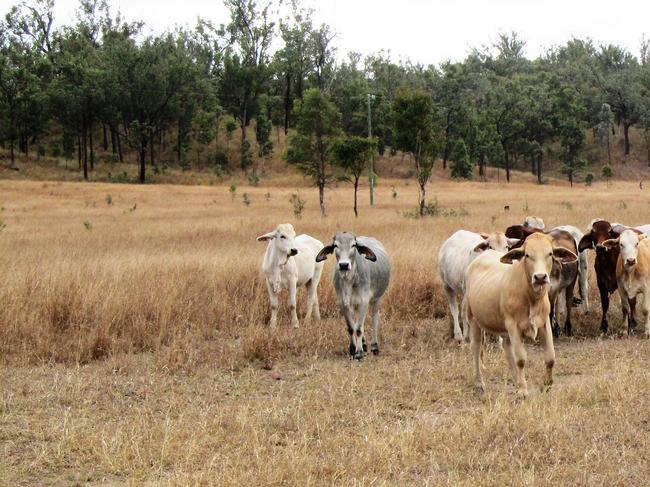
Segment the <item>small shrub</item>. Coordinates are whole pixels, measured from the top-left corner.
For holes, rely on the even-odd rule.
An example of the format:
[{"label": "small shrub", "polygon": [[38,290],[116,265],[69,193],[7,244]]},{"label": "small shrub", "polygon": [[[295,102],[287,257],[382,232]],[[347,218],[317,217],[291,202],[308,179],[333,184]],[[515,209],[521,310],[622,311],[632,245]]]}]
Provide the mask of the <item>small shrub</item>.
[{"label": "small shrub", "polygon": [[7,226],[4,222],[0,220],[0,231],[4,230]]},{"label": "small shrub", "polygon": [[568,201],[561,201],[560,204],[560,206],[567,210],[572,210],[573,208],[572,204]]},{"label": "small shrub", "polygon": [[243,193],[242,196],[243,203],[247,206],[251,205],[250,204],[250,200],[247,193]]},{"label": "small shrub", "polygon": [[267,201],[270,201],[271,197],[271,193],[269,192],[268,192],[264,194],[266,202]]},{"label": "small shrub", "polygon": [[248,176],[248,180],[250,185],[256,187],[258,186],[260,181],[260,177],[256,170],[253,170]]},{"label": "small shrub", "polygon": [[585,183],[588,187],[592,186],[594,179],[594,177],[593,173],[589,172],[588,174],[587,172],[585,179]]},{"label": "small shrub", "polygon": [[92,231],[92,225],[90,221],[87,220],[82,223],[87,231]]},{"label": "small shrub", "polygon": [[394,186],[392,188],[392,198],[395,199],[397,198],[398,194]]},{"label": "small shrub", "polygon": [[105,200],[108,205],[112,205],[113,203],[112,195],[111,194],[107,194],[105,198]]},{"label": "small shrub", "polygon": [[235,184],[231,184],[229,188],[229,190],[231,197],[231,201],[235,201],[234,200],[236,193],[237,188]]},{"label": "small shrub", "polygon": [[297,193],[293,193],[290,199],[293,208],[294,218],[301,219],[303,211],[305,207],[305,201],[301,199]]},{"label": "small shrub", "polygon": [[618,209],[621,210],[625,210],[627,209],[627,205],[624,201],[620,201],[618,205]]},{"label": "small shrub", "polygon": [[44,157],[46,154],[46,150],[44,146],[42,145],[38,145],[37,150],[37,155],[40,157]]},{"label": "small shrub", "polygon": [[221,148],[216,148],[215,150],[208,153],[208,163],[216,168],[220,168],[222,169],[228,167],[229,163],[229,158],[227,153]]}]

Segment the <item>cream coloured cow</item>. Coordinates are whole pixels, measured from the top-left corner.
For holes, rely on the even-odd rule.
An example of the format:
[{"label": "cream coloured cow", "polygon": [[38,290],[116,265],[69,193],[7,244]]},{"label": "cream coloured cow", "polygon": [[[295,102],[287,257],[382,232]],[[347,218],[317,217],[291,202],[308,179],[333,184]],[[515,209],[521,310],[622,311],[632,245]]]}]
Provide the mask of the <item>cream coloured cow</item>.
[{"label": "cream coloured cow", "polygon": [[553,248],[553,238],[540,232],[528,237],[522,247],[514,249],[505,254],[489,250],[483,253],[469,265],[466,276],[466,292],[465,305],[470,328],[471,351],[474,369],[475,388],[481,391],[485,388],[480,366],[480,358],[483,342],[483,331],[505,337],[503,347],[518,393],[525,396],[529,393],[524,373],[527,356],[523,341],[524,337],[535,339],[539,333],[543,342],[546,371],[544,383],[548,388],[553,382],[552,370],[555,360],[552,331],[549,317],[550,305],[548,294],[551,272],[554,258],[564,263],[576,262],[578,256],[564,247]]},{"label": "cream coloured cow", "polygon": [[279,224],[275,230],[257,238],[258,241],[268,241],[267,249],[262,264],[262,270],[265,276],[271,305],[271,315],[270,324],[273,328],[277,323],[278,295],[282,289],[287,289],[289,294],[288,301],[292,325],[297,328],[299,324],[296,309],[296,295],[298,287],[306,285],[308,292],[307,309],[304,321],[309,321],[313,313],[316,319],[320,319],[320,315],[317,291],[324,263],[317,263],[315,258],[323,247],[322,242],[308,235],[303,234],[296,236],[293,226],[289,223]]},{"label": "cream coloured cow", "polygon": [[481,252],[490,249],[504,253],[513,245],[517,243],[520,239],[508,239],[502,232],[495,232],[491,234],[481,233],[481,234],[465,230],[458,230],[443,243],[438,253],[438,270],[448,302],[453,326],[453,337],[458,343],[469,337],[469,326],[464,311],[464,307],[461,307],[461,318],[463,326],[462,331],[459,321],[458,297],[462,298],[465,293],[465,274],[468,266]]},{"label": "cream coloured cow", "polygon": [[629,229],[622,232],[618,238],[604,241],[602,245],[608,249],[619,248],[619,254],[616,265],[616,276],[623,309],[623,321],[627,323],[627,333],[631,334],[636,323],[634,316],[634,306],[637,300],[637,296],[642,295],[641,304],[644,321],[644,330],[646,338],[650,338],[650,239],[634,230]]}]

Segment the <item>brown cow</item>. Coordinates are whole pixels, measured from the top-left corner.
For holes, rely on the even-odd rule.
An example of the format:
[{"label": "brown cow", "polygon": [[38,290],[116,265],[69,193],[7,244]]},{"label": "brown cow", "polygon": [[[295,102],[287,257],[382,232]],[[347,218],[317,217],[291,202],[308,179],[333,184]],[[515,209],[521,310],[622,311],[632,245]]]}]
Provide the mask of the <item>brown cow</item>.
[{"label": "brown cow", "polygon": [[[581,252],[588,249],[594,249],[596,253],[594,268],[596,273],[598,289],[600,294],[601,302],[602,315],[600,328],[603,333],[608,333],[608,326],[607,315],[609,307],[609,295],[617,290],[616,266],[619,255],[619,249],[617,246],[610,248],[603,246],[604,242],[611,239],[617,239],[622,232],[627,227],[617,224],[612,225],[607,221],[600,219],[592,221],[588,229],[588,233],[584,235],[579,244],[578,250]],[[631,315],[633,318],[635,302],[631,302],[630,305],[632,310]]]}]

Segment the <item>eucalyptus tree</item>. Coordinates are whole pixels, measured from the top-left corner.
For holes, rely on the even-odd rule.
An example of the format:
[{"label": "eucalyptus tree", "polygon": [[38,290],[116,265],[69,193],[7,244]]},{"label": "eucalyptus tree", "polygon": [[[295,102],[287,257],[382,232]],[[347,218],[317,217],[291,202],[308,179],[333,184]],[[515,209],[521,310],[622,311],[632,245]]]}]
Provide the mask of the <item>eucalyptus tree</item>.
[{"label": "eucalyptus tree", "polygon": [[319,203],[322,217],[326,215],[324,196],[326,186],[332,181],[332,175],[330,165],[330,148],[340,133],[340,113],[335,105],[323,92],[316,88],[312,88],[305,91],[302,101],[297,103],[296,110],[296,132],[290,139],[284,157],[288,163],[296,166],[302,173],[311,178],[319,193]]},{"label": "eucalyptus tree", "polygon": [[426,185],[430,178],[435,158],[438,154],[442,139],[442,131],[440,115],[429,93],[419,90],[403,90],[398,92],[393,103],[393,142],[395,148],[411,154],[415,165],[415,169],[419,192],[419,216],[424,216],[426,201]]}]

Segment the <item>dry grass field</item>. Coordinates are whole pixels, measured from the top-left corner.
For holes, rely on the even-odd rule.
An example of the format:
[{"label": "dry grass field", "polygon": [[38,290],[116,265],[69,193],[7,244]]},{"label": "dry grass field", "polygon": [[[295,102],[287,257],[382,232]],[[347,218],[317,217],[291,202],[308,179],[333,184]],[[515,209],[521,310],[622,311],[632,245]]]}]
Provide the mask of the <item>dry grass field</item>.
[{"label": "dry grass field", "polygon": [[[637,183],[585,186],[435,182],[429,188],[440,204],[440,216],[418,220],[403,215],[417,203],[415,184],[397,182],[382,181],[375,208],[368,208],[365,189],[357,221],[351,211],[352,193],[346,185],[328,192],[329,217],[320,219],[315,189],[303,187],[298,192],[307,203],[301,219],[293,218],[290,187],[240,187],[232,198],[227,186],[134,186],[130,185],[2,181],[0,189],[0,485],[414,485],[643,485],[650,479],[650,343],[639,337],[621,338],[620,308],[615,297],[611,311],[612,336],[598,337],[599,303],[593,273],[590,279],[592,311],[588,316],[575,307],[574,337],[556,340],[556,382],[550,392],[517,401],[502,355],[494,346],[486,357],[487,392],[479,397],[472,392],[468,347],[449,343],[446,307],[437,276],[436,255],[441,242],[456,229],[500,230],[530,214],[542,216],[548,225],[573,224],[583,228],[597,215],[631,224],[650,223],[650,193],[640,191]],[[381,355],[358,363],[347,358],[347,332],[337,313],[331,282],[332,263],[328,261],[319,292],[324,320],[291,329],[283,302],[277,330],[268,330],[269,302],[258,268],[266,246],[254,238],[284,221],[326,242],[338,228],[382,239],[391,256],[394,270],[380,330]],[[528,345],[531,360],[528,375],[531,388],[538,391],[544,366],[538,346]],[[299,317],[304,313],[304,292],[299,293]],[[242,203],[245,191],[251,205]]]}]

